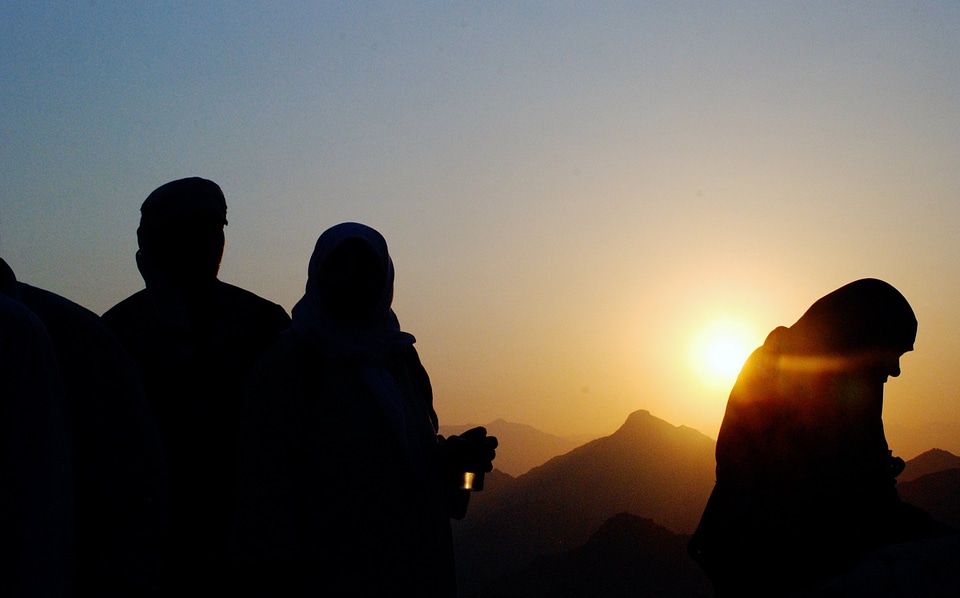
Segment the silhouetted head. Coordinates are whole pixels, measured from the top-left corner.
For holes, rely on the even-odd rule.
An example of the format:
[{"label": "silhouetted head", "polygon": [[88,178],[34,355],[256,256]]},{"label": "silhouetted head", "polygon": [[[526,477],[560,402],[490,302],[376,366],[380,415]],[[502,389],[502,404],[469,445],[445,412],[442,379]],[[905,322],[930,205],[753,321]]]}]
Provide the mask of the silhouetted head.
[{"label": "silhouetted head", "polygon": [[176,287],[183,289],[193,288],[216,279],[224,250],[224,227],[227,223],[225,197],[219,186],[213,182],[196,176],[166,183],[151,193],[141,206],[141,218],[138,230],[139,258]]},{"label": "silhouetted head", "polygon": [[393,295],[394,271],[385,240],[376,230],[361,224],[353,223],[343,223],[328,229],[318,239],[308,270],[307,293],[316,298],[326,315],[340,324],[352,327],[364,327],[374,325],[389,314]]},{"label": "silhouetted head", "polygon": [[782,349],[796,355],[844,357],[855,369],[869,369],[884,377],[900,375],[899,360],[904,353],[913,349],[917,331],[917,320],[911,307],[903,295],[888,283],[875,279],[862,279],[850,283],[832,292],[815,302],[794,325],[789,328],[781,341]]},{"label": "silhouetted head", "polygon": [[309,264],[305,294],[292,310],[292,326],[304,338],[331,355],[372,360],[387,359],[413,344],[416,338],[402,330],[391,308],[394,284],[394,268],[384,239],[380,233],[366,225],[355,223],[342,223],[328,229],[318,239]]}]

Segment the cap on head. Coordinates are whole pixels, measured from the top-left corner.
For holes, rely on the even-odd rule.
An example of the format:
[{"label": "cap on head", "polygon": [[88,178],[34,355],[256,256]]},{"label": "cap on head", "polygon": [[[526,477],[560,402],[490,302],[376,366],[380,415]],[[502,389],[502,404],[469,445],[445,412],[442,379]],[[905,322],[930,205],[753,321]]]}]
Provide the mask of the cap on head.
[{"label": "cap on head", "polygon": [[214,214],[221,218],[223,226],[227,224],[226,214],[227,208],[224,195],[220,187],[212,181],[198,177],[190,177],[169,182],[155,189],[142,204],[140,228],[153,229],[161,227],[170,220],[180,216],[192,214]]}]

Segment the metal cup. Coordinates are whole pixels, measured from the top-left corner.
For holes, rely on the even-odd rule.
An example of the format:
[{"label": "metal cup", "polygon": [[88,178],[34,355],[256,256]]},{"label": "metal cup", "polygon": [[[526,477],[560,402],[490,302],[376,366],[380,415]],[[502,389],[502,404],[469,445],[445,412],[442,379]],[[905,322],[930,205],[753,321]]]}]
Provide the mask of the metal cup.
[{"label": "metal cup", "polygon": [[478,492],[483,490],[484,480],[484,472],[464,472],[459,488],[463,490]]}]

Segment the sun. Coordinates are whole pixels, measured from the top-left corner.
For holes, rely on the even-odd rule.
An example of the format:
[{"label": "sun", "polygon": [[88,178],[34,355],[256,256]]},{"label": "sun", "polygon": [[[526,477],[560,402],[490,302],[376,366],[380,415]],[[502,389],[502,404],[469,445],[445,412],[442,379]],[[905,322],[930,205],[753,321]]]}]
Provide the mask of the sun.
[{"label": "sun", "polygon": [[757,345],[755,334],[746,324],[735,320],[721,319],[712,322],[703,328],[695,338],[691,348],[691,366],[704,384],[712,389],[730,389],[735,381],[743,364],[750,353]]}]

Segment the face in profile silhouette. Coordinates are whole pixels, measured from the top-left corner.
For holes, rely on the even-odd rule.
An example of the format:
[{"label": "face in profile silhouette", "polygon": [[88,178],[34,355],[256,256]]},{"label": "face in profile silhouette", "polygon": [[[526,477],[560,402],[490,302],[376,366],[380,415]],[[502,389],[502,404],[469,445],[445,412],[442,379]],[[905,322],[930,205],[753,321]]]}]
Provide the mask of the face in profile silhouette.
[{"label": "face in profile silhouette", "polygon": [[881,381],[886,382],[889,377],[897,377],[901,374],[900,363],[900,359],[906,351],[881,351],[874,354],[868,366],[871,377]]},{"label": "face in profile silhouette", "polygon": [[330,317],[342,324],[353,327],[363,326],[374,319],[381,304],[386,282],[386,274],[383,269],[380,258],[368,242],[360,238],[349,238],[337,245],[320,266],[318,273],[318,287],[321,293],[321,300]]}]

